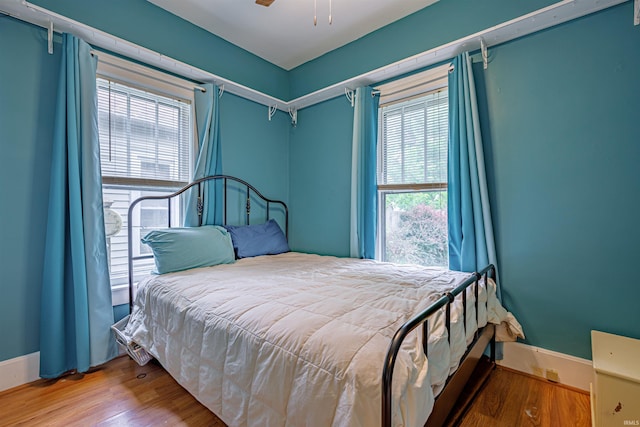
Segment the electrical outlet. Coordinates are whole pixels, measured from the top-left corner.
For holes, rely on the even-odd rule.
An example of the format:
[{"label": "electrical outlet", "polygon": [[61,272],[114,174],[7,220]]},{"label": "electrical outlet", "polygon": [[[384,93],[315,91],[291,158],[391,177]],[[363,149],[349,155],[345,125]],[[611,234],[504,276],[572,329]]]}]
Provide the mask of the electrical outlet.
[{"label": "electrical outlet", "polygon": [[557,371],[553,369],[547,369],[546,372],[546,378],[550,381],[555,382],[559,382],[559,376],[558,371]]},{"label": "electrical outlet", "polygon": [[545,376],[543,368],[539,366],[534,366],[532,367],[533,375],[544,378]]}]

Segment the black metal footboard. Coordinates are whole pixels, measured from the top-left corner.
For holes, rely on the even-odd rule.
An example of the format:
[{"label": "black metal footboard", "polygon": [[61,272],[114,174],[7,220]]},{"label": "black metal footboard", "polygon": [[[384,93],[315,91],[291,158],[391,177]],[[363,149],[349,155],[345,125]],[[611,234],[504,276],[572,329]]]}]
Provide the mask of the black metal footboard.
[{"label": "black metal footboard", "polygon": [[[479,325],[479,313],[478,309],[479,301],[479,280],[484,277],[486,284],[490,274],[495,277],[495,266],[491,264],[478,272],[472,273],[469,278],[453,290],[443,295],[435,302],[422,312],[403,324],[396,332],[389,347],[385,360],[382,374],[381,423],[382,427],[392,427],[392,381],[394,368],[399,350],[406,336],[419,326],[423,325],[422,341],[424,354],[427,355],[428,345],[428,318],[445,306],[445,324],[450,341],[451,306],[457,295],[462,294],[464,334],[466,338],[467,318],[467,294],[466,289],[470,286],[474,285],[476,324]],[[477,329],[473,340],[461,362],[462,363],[472,347],[477,342],[480,335],[479,329]],[[491,360],[495,360],[495,341],[492,335],[491,340]],[[444,390],[440,395],[444,394]]]}]

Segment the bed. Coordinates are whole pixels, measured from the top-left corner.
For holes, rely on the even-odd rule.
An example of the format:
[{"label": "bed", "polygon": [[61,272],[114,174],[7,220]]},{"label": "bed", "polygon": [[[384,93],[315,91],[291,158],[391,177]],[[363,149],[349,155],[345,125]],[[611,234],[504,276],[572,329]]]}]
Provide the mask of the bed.
[{"label": "bed", "polygon": [[[441,424],[487,344],[493,350],[497,324],[502,336],[513,339],[522,333],[520,325],[497,301],[492,266],[471,274],[431,268],[291,252],[281,249],[239,259],[147,276],[138,283],[134,299],[133,273],[130,277],[131,313],[125,332],[128,337],[158,360],[179,383],[229,426],[416,426]],[[276,223],[284,237],[288,234],[288,209],[283,202],[267,199],[251,185],[237,178],[221,175],[201,179],[166,198],[170,199],[188,191],[197,191],[200,212],[207,183],[220,182],[225,224],[230,222],[230,211],[241,214],[243,225],[227,229],[198,227],[198,231],[223,235],[249,230]],[[129,210],[129,219],[137,204],[160,196],[151,196],[134,201]],[[130,272],[134,262],[147,257],[129,255]],[[163,254],[154,248],[157,266]],[[255,206],[265,213],[256,220]],[[233,259],[244,249],[235,246]]]}]

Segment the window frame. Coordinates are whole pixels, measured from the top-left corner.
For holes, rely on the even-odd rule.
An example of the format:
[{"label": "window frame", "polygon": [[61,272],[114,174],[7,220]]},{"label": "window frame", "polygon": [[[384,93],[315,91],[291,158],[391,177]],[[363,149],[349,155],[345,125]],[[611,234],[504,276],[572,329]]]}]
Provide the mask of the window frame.
[{"label": "window frame", "polygon": [[[378,111],[378,145],[377,154],[378,164],[376,174],[380,177],[383,164],[383,142],[384,128],[383,111],[386,107],[419,99],[448,88],[448,74],[450,70],[450,65],[446,64],[407,77],[380,85],[374,88],[380,92],[380,103]],[[389,195],[408,193],[441,192],[448,190],[448,182],[437,182],[433,183],[377,184],[378,205],[377,210],[377,219],[376,260],[387,261],[386,250],[386,237],[387,223],[386,200]]]},{"label": "window frame", "polygon": [[[189,154],[188,163],[189,167],[187,181],[177,180],[166,180],[132,177],[124,177],[102,176],[102,187],[114,190],[125,190],[131,193],[132,200],[145,191],[157,191],[172,192],[189,183],[193,173],[198,151],[198,145],[195,115],[195,106],[194,89],[198,86],[188,80],[102,52],[96,52],[98,59],[97,73],[96,80],[101,79],[113,82],[164,97],[188,103],[189,107],[189,135],[188,148]],[[112,306],[125,304],[129,303],[128,283],[121,283],[118,279],[114,285],[110,266],[110,281],[112,293]],[[174,204],[170,209],[178,209],[181,214],[184,208],[182,203]],[[138,209],[133,214],[135,218],[139,218],[142,212]],[[134,252],[139,252],[139,248],[134,246]],[[133,238],[139,237],[140,229],[137,233]],[[124,223],[123,230],[127,230]]]}]

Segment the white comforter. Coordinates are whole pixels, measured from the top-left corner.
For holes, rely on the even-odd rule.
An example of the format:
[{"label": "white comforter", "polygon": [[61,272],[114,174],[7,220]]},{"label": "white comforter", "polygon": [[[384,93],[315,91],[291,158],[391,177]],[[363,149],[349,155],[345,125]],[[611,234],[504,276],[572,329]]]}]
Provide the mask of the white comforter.
[{"label": "white comforter", "polygon": [[[400,325],[467,278],[468,274],[443,270],[295,253],[244,259],[232,264],[148,277],[140,284],[127,330],[132,339],[155,356],[178,382],[230,426],[380,426],[380,381],[383,363],[391,338]],[[465,336],[461,318],[461,302],[454,303],[451,347],[448,342],[442,314],[430,322],[429,361],[423,354],[417,329],[405,341],[394,371],[394,425],[411,426],[423,425],[449,372],[456,368],[476,325],[473,295],[469,291],[467,327],[471,328]],[[491,281],[488,294],[482,287],[479,301],[489,300],[489,310],[480,309],[480,327],[488,320],[495,323],[508,319],[516,330],[520,327],[498,303]]]}]

